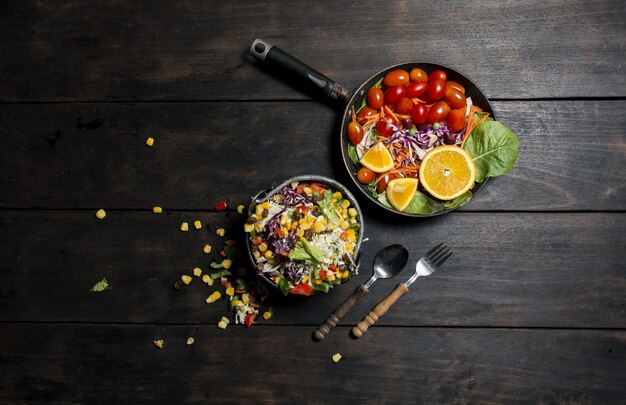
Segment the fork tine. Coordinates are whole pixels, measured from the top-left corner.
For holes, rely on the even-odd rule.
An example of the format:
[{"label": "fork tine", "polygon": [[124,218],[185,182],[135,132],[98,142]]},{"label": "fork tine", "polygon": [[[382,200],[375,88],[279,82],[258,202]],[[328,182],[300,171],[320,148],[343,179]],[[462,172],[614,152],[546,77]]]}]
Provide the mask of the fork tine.
[{"label": "fork tine", "polygon": [[451,251],[448,253],[436,262],[432,264],[432,266],[437,268],[441,266],[453,253]]},{"label": "fork tine", "polygon": [[442,252],[446,253],[445,252],[448,248],[443,242],[436,247],[436,249],[437,250],[433,249],[423,258],[428,262],[432,262],[431,261],[436,259],[436,258],[441,256]]},{"label": "fork tine", "polygon": [[450,251],[450,249],[446,246],[443,247],[443,248],[439,250],[436,254],[431,257],[427,259],[427,262],[432,265],[438,261]]},{"label": "fork tine", "polygon": [[440,243],[440,244],[436,246],[429,251],[428,251],[424,257],[427,261],[443,244],[444,246],[444,243]]}]

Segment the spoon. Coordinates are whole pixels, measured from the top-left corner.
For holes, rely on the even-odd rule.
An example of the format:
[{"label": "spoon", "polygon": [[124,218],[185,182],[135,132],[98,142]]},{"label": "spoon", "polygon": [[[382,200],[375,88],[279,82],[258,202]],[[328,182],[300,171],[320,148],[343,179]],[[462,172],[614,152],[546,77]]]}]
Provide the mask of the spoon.
[{"label": "spoon", "polygon": [[371,286],[377,279],[385,279],[390,278],[398,274],[404,267],[407,262],[409,254],[407,249],[403,246],[398,244],[394,244],[381,249],[376,255],[373,262],[373,266],[374,272],[371,278],[364,284],[359,285],[347,300],[340,305],[313,334],[314,338],[319,341],[323,340],[330,332],[349,311],[357,301],[368,293]]}]

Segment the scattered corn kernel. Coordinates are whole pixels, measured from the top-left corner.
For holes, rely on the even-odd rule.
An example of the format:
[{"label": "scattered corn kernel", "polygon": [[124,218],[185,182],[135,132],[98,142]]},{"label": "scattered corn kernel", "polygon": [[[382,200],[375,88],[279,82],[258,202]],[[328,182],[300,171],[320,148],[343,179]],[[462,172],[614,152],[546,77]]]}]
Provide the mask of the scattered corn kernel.
[{"label": "scattered corn kernel", "polygon": [[321,281],[323,280],[315,279],[313,281],[314,284],[319,285],[323,282]]},{"label": "scattered corn kernel", "polygon": [[308,230],[312,227],[310,223],[306,222],[307,223],[304,223],[300,225],[300,229],[304,230]]},{"label": "scattered corn kernel", "polygon": [[104,219],[106,217],[106,213],[104,209],[100,209],[98,210],[97,210],[96,214],[95,214],[98,219]]},{"label": "scattered corn kernel", "polygon": [[327,280],[332,282],[333,281],[337,278],[335,277],[334,273],[329,272],[326,277]]},{"label": "scattered corn kernel", "polygon": [[311,188],[309,187],[304,187],[303,191],[308,195],[311,195],[313,192]]},{"label": "scattered corn kernel", "polygon": [[212,293],[206,300],[207,303],[213,303],[219,299],[221,298],[221,293],[218,291],[216,291]]},{"label": "scattered corn kernel", "polygon": [[254,224],[244,224],[244,232],[250,233],[251,232],[254,230]]},{"label": "scattered corn kernel", "polygon": [[189,230],[189,224],[186,222],[182,222],[180,228],[181,231],[186,232]]},{"label": "scattered corn kernel", "polygon": [[186,275],[182,275],[181,277],[181,281],[186,285],[189,285],[192,280],[190,276]]},{"label": "scattered corn kernel", "polygon": [[146,145],[150,147],[152,147],[154,144],[154,139],[152,137],[148,137],[146,140]]},{"label": "scattered corn kernel", "polygon": [[207,254],[211,253],[212,247],[208,244],[203,247],[203,252]]},{"label": "scattered corn kernel", "polygon": [[216,230],[216,234],[220,236],[224,236],[225,235],[225,231],[224,228],[219,228]]},{"label": "scattered corn kernel", "polygon": [[354,217],[358,216],[357,215],[357,210],[354,208],[349,208],[348,211],[349,216]]},{"label": "scattered corn kernel", "polygon": [[220,322],[219,321],[217,325],[218,327],[219,328],[225,330],[227,326],[227,324],[221,321]]},{"label": "scattered corn kernel", "polygon": [[261,257],[261,253],[259,251],[255,250],[254,252],[253,250],[253,255],[255,259],[259,260]]},{"label": "scattered corn kernel", "polygon": [[154,206],[152,210],[153,210],[153,213],[157,214],[161,214],[163,210],[162,207],[156,206]]},{"label": "scattered corn kernel", "polygon": [[265,320],[269,320],[272,316],[272,313],[268,311],[265,311],[262,316]]},{"label": "scattered corn kernel", "polygon": [[201,279],[203,283],[207,283],[207,285],[210,279],[211,281],[211,277],[208,274],[204,274]]},{"label": "scattered corn kernel", "polygon": [[162,349],[165,345],[164,340],[160,339],[161,340],[154,340],[153,343],[157,348]]},{"label": "scattered corn kernel", "polygon": [[202,275],[202,272],[201,268],[197,267],[196,266],[193,270],[193,272],[194,276],[199,277]]},{"label": "scattered corn kernel", "polygon": [[302,280],[301,282],[303,283],[307,283],[309,279],[309,277],[307,274]]},{"label": "scattered corn kernel", "polygon": [[255,208],[255,213],[257,217],[261,217],[263,212],[263,208],[262,205],[257,205]]},{"label": "scattered corn kernel", "polygon": [[233,287],[230,287],[226,289],[226,295],[231,296],[229,297],[233,297],[235,291]]},{"label": "scattered corn kernel", "polygon": [[303,237],[304,233],[304,230],[300,228],[299,227],[296,231],[296,236],[299,237]]},{"label": "scattered corn kernel", "polygon": [[193,224],[194,224],[195,229],[200,229],[202,228],[202,224],[200,220],[195,220]]},{"label": "scattered corn kernel", "polygon": [[187,340],[186,344],[188,345],[192,345],[195,341],[196,340],[192,337],[189,337]]},{"label": "scattered corn kernel", "polygon": [[346,279],[350,276],[350,272],[347,270],[343,272],[342,271],[341,277],[342,279]]},{"label": "scattered corn kernel", "polygon": [[320,220],[313,225],[313,229],[316,233],[320,233],[325,231],[326,229],[326,227]]},{"label": "scattered corn kernel", "polygon": [[237,210],[238,213],[241,214],[244,212],[245,206],[243,205],[238,205],[236,210]]},{"label": "scattered corn kernel", "polygon": [[221,264],[222,264],[223,268],[227,270],[231,268],[232,264],[232,260],[228,259],[224,259]]},{"label": "scattered corn kernel", "polygon": [[340,361],[342,359],[342,355],[340,353],[336,353],[332,355],[332,361],[336,363]]}]

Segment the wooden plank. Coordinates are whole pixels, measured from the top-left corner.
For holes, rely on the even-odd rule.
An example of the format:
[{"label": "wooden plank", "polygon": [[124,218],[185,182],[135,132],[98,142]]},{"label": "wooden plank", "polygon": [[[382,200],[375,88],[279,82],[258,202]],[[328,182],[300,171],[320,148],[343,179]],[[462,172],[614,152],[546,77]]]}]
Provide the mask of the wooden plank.
[{"label": "wooden plank", "polygon": [[[379,328],[364,339],[355,341],[347,337],[334,338],[320,343],[311,342],[307,328],[261,327],[249,330],[230,327],[224,332],[214,326],[46,325],[6,325],[0,338],[0,361],[3,371],[0,377],[0,401],[8,403],[107,403],[134,402],[192,403],[199,402],[239,403],[246,400],[255,403],[340,403],[358,401],[362,403],[555,403],[618,403],[625,397],[626,331],[608,331]],[[165,347],[159,351],[151,344],[154,339],[164,339]],[[344,356],[339,363],[332,363],[331,355],[338,352]],[[185,342],[190,335],[196,342],[188,347]]]},{"label": "wooden plank", "polygon": [[[259,191],[295,175],[311,173],[331,176],[351,186],[338,150],[337,130],[339,113],[325,105],[314,103],[253,102],[249,103],[177,103],[6,105],[0,111],[0,207],[25,208],[148,208],[155,204],[182,209],[208,209],[221,200],[246,201]],[[516,167],[504,177],[492,180],[465,210],[626,210],[626,179],[622,167],[626,159],[625,100],[613,101],[546,101],[494,103],[498,118],[517,133],[520,140],[520,151]],[[155,147],[149,149],[144,143],[148,135],[156,139]],[[378,215],[376,207],[371,214]]]},{"label": "wooden plank", "polygon": [[569,2],[565,8],[560,2],[534,0],[523,2],[482,1],[455,8],[440,2],[416,2],[365,3],[349,6],[333,2],[322,2],[312,5],[307,1],[284,2],[277,0],[259,3],[206,2],[160,3],[145,0],[127,3],[101,1],[85,3],[57,1],[35,2],[6,2],[0,6],[0,43],[3,47],[0,62],[0,101],[217,100],[304,98],[309,97],[258,69],[244,56],[254,37],[262,37],[289,51],[349,88],[353,88],[377,72],[391,65],[411,61],[435,61],[461,70],[477,81],[490,98],[571,97],[622,97],[626,95],[626,78],[623,73],[626,44],[626,6],[622,0]]},{"label": "wooden plank", "polygon": [[[409,265],[396,280],[378,280],[369,293],[344,320],[344,325],[354,325],[400,281],[408,278],[413,265],[426,250],[444,240],[455,253],[440,271],[414,284],[408,294],[379,321],[381,325],[406,326],[424,325],[455,326],[626,328],[626,300],[622,293],[626,287],[624,236],[626,232],[626,214],[454,213],[415,223],[371,217],[366,218],[361,273],[329,295],[284,300],[275,297],[263,304],[263,311],[272,305],[276,315],[269,321],[260,320],[260,324],[308,325],[317,326],[361,283],[370,278],[372,258],[380,248],[393,243],[403,243],[410,251]],[[4,246],[0,268],[0,321],[58,322],[175,323],[196,324],[215,323],[223,316],[231,317],[225,300],[209,305],[203,301],[215,289],[202,285],[197,278],[183,291],[172,290],[173,281],[197,266],[209,271],[209,262],[221,258],[216,252],[223,247],[224,239],[215,234],[216,227],[225,227],[228,237],[241,241],[244,215],[172,211],[158,216],[149,212],[110,211],[104,221],[96,220],[93,211],[2,211],[0,215],[0,246]],[[178,229],[182,221],[192,221],[199,217],[208,229],[184,233]],[[112,289],[99,293],[90,292],[91,287],[105,276]],[[212,255],[203,254],[202,247],[207,243],[215,247]],[[243,260],[233,266],[233,270],[248,264]]]}]

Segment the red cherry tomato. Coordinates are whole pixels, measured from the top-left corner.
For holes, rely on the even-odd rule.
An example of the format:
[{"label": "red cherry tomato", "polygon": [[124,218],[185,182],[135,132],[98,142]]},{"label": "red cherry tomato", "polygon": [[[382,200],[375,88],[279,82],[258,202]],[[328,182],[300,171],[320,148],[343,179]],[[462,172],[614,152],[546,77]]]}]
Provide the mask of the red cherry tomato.
[{"label": "red cherry tomato", "polygon": [[386,174],[379,180],[378,180],[376,184],[377,190],[380,193],[384,192],[386,189],[389,181],[394,179],[397,176],[394,174]]},{"label": "red cherry tomato", "polygon": [[411,99],[407,97],[404,97],[397,103],[396,107],[395,112],[399,114],[408,115],[411,113],[414,104],[413,103]]},{"label": "red cherry tomato", "polygon": [[415,82],[427,82],[428,80],[428,76],[426,72],[422,69],[418,68],[413,68],[410,72],[410,81]]},{"label": "red cherry tomato", "polygon": [[355,145],[359,144],[362,140],[364,136],[364,130],[362,126],[357,122],[353,121],[348,124],[347,131],[347,135],[349,142]]},{"label": "red cherry tomato", "polygon": [[384,78],[383,82],[387,87],[400,86],[404,86],[409,83],[409,73],[404,70],[400,69],[396,69],[387,73]]},{"label": "red cherry tomato", "polygon": [[464,94],[456,88],[450,87],[446,89],[444,98],[446,102],[450,105],[451,108],[456,109],[460,109],[466,107],[466,98]]},{"label": "red cherry tomato", "polygon": [[465,88],[460,84],[456,82],[452,81],[446,81],[446,90],[448,90],[448,88],[454,88],[458,89],[461,93],[465,94]]},{"label": "red cherry tomato", "polygon": [[426,105],[422,103],[418,103],[418,104],[414,106],[411,112],[411,119],[413,123],[418,124],[424,124],[427,122],[428,116],[428,109]]},{"label": "red cherry tomato", "polygon": [[357,115],[357,120],[361,123],[365,123],[372,114],[376,114],[377,110],[367,106],[363,106],[365,107],[361,108]]},{"label": "red cherry tomato", "polygon": [[400,85],[396,85],[397,86],[390,87],[384,94],[384,98],[386,103],[387,102],[394,104],[398,102],[405,96],[406,92],[406,90],[404,86]]},{"label": "red cherry tomato", "polygon": [[465,111],[461,109],[452,109],[449,113],[447,118],[449,127],[451,131],[456,132],[462,131],[466,124],[465,117]]},{"label": "red cherry tomato", "polygon": [[429,74],[428,78],[431,82],[436,80],[440,80],[444,82],[447,80],[447,75],[445,71],[441,70],[434,70]]},{"label": "red cherry tomato", "polygon": [[441,80],[435,79],[437,80],[430,81],[428,86],[427,95],[433,100],[439,100],[444,96],[445,92],[445,82]]},{"label": "red cherry tomato", "polygon": [[428,83],[424,81],[420,81],[422,82],[413,82],[406,86],[406,95],[411,98],[414,98],[419,97],[425,93],[427,93],[426,92],[428,88]]},{"label": "red cherry tomato", "polygon": [[378,134],[384,137],[387,137],[391,135],[395,132],[398,123],[390,116],[386,116],[386,117],[382,119],[377,123],[376,130]]},{"label": "red cherry tomato", "polygon": [[451,110],[449,105],[444,101],[439,101],[433,105],[430,109],[428,115],[428,122],[430,123],[441,122],[445,122],[449,113]]},{"label": "red cherry tomato", "polygon": [[383,106],[384,100],[384,96],[383,92],[380,88],[376,87],[372,87],[368,92],[367,97],[367,102],[368,106],[376,110]]},{"label": "red cherry tomato", "polygon": [[369,169],[365,167],[361,167],[363,168],[359,169],[356,175],[359,182],[363,184],[368,184],[374,180],[376,176],[376,173]]}]

